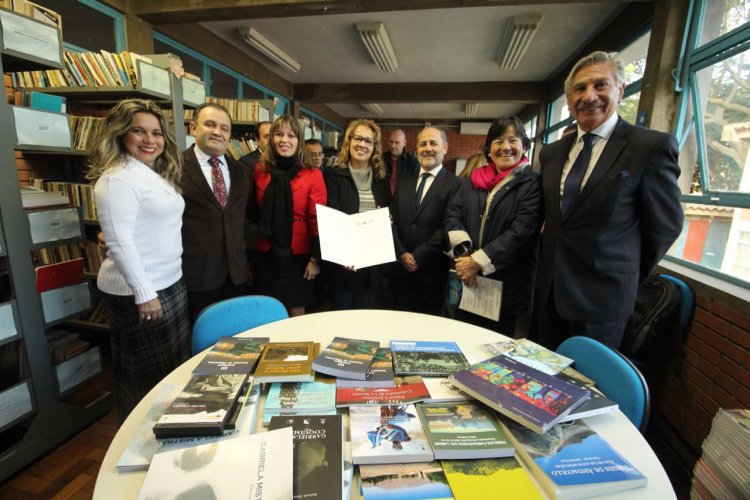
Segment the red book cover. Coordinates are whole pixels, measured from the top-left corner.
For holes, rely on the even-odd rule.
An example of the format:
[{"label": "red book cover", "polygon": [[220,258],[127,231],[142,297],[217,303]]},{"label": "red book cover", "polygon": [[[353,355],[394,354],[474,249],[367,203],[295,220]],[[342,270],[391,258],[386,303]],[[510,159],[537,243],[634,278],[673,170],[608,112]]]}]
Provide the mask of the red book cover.
[{"label": "red book cover", "polygon": [[40,266],[35,269],[36,275],[36,286],[39,293],[69,285],[80,283],[84,278],[84,259],[80,258],[59,263]]},{"label": "red book cover", "polygon": [[395,386],[378,388],[370,387],[336,387],[336,407],[342,407],[368,405],[395,405],[419,402],[431,397],[421,376],[407,376],[394,378]]}]

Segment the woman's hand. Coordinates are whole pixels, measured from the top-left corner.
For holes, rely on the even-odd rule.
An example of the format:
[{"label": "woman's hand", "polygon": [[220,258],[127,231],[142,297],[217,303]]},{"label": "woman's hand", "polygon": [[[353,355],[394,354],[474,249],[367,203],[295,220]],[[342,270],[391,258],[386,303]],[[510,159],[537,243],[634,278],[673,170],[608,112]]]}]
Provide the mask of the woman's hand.
[{"label": "woman's hand", "polygon": [[310,260],[307,264],[303,276],[304,279],[311,280],[315,279],[320,272],[320,267],[317,260]]},{"label": "woman's hand", "polygon": [[137,305],[139,316],[139,323],[144,324],[148,323],[150,324],[159,322],[163,317],[163,310],[158,297],[147,302]]},{"label": "woman's hand", "polygon": [[481,269],[478,263],[469,256],[459,257],[454,259],[456,272],[459,279],[461,279],[464,284],[470,287],[474,287],[478,284],[477,275]]}]

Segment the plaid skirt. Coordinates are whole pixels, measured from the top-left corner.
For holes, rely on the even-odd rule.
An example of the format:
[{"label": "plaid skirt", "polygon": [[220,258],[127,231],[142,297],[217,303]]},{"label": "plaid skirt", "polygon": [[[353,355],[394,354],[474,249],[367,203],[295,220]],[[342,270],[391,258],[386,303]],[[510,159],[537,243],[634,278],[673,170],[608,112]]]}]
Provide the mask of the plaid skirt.
[{"label": "plaid skirt", "polygon": [[106,304],[110,322],[111,344],[118,421],[120,425],[132,410],[153,387],[174,369],[191,357],[191,333],[188,318],[187,291],[181,278],[176,283],[165,289],[157,292],[164,315],[158,324],[140,324],[138,320],[138,311],[133,296],[119,296],[101,293]]}]

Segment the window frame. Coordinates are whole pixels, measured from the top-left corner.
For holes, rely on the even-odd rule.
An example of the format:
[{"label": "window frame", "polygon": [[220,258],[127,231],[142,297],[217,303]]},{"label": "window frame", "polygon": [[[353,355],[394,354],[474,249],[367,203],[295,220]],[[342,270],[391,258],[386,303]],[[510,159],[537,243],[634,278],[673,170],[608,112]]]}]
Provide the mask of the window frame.
[{"label": "window frame", "polygon": [[[701,94],[698,78],[698,72],[741,53],[750,51],[750,21],[701,45],[698,45],[703,29],[703,19],[707,4],[707,0],[691,0],[682,47],[681,59],[676,79],[675,91],[681,94],[674,126],[674,133],[678,140],[678,146],[681,151],[692,131],[695,137],[699,178],[702,194],[683,194],[680,201],[684,204],[719,206],[740,209],[750,209],[750,193],[711,191],[707,180],[709,172]],[[664,259],[732,284],[750,291],[750,282],[709,267],[671,255],[666,255]],[[688,111],[691,106],[692,116],[688,118]]]},{"label": "window frame", "polygon": [[[102,3],[97,0],[76,0],[81,4],[109,17],[113,19],[114,24],[115,46],[118,53],[122,52],[126,50],[125,21],[125,16],[119,11]],[[81,53],[89,52],[89,50],[63,40],[63,46],[64,50]]]}]

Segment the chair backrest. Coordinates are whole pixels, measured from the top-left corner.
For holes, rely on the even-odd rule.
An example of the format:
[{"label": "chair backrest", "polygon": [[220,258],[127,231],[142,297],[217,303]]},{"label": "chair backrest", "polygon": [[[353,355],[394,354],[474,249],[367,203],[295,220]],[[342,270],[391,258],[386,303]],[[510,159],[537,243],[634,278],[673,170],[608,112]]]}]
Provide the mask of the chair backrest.
[{"label": "chair backrest", "polygon": [[687,333],[692,319],[694,308],[695,299],[694,292],[690,286],[683,280],[667,274],[660,274],[660,276],[674,284],[680,291],[680,303],[679,307],[680,329],[684,337]]},{"label": "chair backrest", "polygon": [[650,395],[647,383],[640,371],[624,356],[617,351],[596,340],[587,337],[577,336],[566,340],[557,348],[557,353],[575,359],[574,368],[586,376],[594,380],[598,388],[608,397],[618,403],[620,409],[641,432],[645,432],[650,412]]},{"label": "chair backrest", "polygon": [[220,337],[232,335],[261,325],[288,318],[287,310],[281,302],[274,298],[260,295],[249,295],[224,300],[206,307],[198,316],[193,327],[192,336],[192,351],[193,355],[197,354],[215,343]]}]

